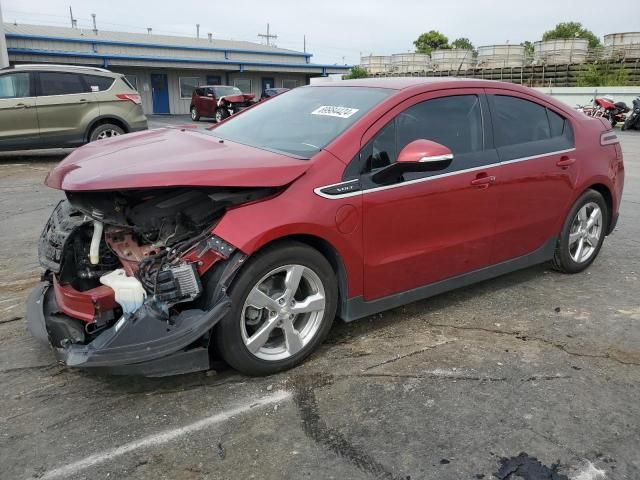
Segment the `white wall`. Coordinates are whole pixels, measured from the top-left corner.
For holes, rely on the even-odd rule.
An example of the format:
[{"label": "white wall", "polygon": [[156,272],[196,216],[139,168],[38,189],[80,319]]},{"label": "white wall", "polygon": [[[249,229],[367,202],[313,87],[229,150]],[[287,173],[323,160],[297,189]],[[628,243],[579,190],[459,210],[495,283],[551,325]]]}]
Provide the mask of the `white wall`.
[{"label": "white wall", "polygon": [[539,87],[534,89],[545,94],[550,95],[574,108],[578,105],[591,105],[593,97],[611,96],[616,101],[624,101],[630,108],[633,100],[640,95],[640,86],[631,87],[625,86],[619,87]]}]

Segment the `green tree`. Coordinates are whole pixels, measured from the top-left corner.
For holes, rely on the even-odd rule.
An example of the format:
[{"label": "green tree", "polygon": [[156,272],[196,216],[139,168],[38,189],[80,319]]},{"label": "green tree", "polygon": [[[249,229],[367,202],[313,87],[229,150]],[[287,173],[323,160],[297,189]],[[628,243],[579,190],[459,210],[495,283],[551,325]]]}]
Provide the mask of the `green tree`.
[{"label": "green tree", "polygon": [[588,39],[589,43],[589,47],[592,48],[597,47],[600,43],[600,39],[591,31],[583,27],[581,23],[577,22],[564,22],[556,25],[553,29],[548,31],[543,34],[543,40],[578,38]]},{"label": "green tree", "polygon": [[524,51],[526,56],[531,57],[533,56],[534,50],[534,46],[532,42],[528,41],[524,41],[519,44],[524,47]]},{"label": "green tree", "polygon": [[465,37],[460,37],[462,38],[458,38],[451,43],[451,47],[454,48],[461,49],[474,50],[474,46],[469,39]]},{"label": "green tree", "polygon": [[350,73],[344,76],[343,75],[343,79],[351,79],[366,78],[369,76],[367,70],[363,67],[358,65],[351,67]]},{"label": "green tree", "polygon": [[435,30],[430,31],[422,34],[413,42],[416,48],[416,52],[430,54],[432,50],[438,49],[449,48],[448,39],[445,35]]}]

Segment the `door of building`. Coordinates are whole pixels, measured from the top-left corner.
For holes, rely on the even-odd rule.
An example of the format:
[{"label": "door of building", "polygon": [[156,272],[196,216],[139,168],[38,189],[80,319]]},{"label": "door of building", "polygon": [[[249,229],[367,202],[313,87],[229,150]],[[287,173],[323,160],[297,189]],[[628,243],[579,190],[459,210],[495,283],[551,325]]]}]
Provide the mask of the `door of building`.
[{"label": "door of building", "polygon": [[221,80],[221,76],[217,75],[207,75],[206,78],[206,85],[220,85],[222,84]]},{"label": "door of building", "polygon": [[262,77],[262,88],[261,93],[265,91],[266,89],[275,88],[275,81],[273,77]]},{"label": "door of building", "polygon": [[169,97],[167,75],[165,74],[152,73],[151,76],[152,93],[153,109],[153,113],[158,114],[163,114],[170,113],[169,102]]}]

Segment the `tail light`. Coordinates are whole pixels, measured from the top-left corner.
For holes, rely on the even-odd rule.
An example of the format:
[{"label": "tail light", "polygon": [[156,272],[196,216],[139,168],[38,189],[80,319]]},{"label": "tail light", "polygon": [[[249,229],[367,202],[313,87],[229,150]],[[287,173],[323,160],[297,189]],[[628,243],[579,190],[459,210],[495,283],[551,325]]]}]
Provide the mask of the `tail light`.
[{"label": "tail light", "polygon": [[616,134],[613,130],[608,130],[603,132],[602,131],[600,138],[600,144],[603,146],[608,145],[617,144],[620,142],[619,141]]},{"label": "tail light", "polygon": [[137,105],[141,105],[141,98],[140,94],[136,93],[123,93],[119,94],[116,94],[116,97],[121,100],[130,101]]}]

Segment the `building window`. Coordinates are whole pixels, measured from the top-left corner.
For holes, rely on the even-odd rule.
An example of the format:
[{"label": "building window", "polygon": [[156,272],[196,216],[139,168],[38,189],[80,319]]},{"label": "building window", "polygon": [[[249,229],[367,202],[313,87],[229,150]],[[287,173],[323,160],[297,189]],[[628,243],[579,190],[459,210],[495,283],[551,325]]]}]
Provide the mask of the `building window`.
[{"label": "building window", "polygon": [[251,93],[252,91],[251,79],[240,78],[234,80],[234,86],[235,86],[240,89],[243,93]]},{"label": "building window", "polygon": [[192,96],[193,90],[200,85],[200,77],[179,77],[180,94],[181,98],[186,99],[190,99]]},{"label": "building window", "polygon": [[285,88],[292,89],[297,87],[298,85],[298,80],[290,79],[283,79],[282,82],[282,87]]},{"label": "building window", "polygon": [[137,91],[138,91],[138,79],[137,75],[125,75],[125,79],[129,84],[130,87]]}]

